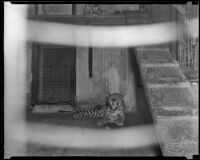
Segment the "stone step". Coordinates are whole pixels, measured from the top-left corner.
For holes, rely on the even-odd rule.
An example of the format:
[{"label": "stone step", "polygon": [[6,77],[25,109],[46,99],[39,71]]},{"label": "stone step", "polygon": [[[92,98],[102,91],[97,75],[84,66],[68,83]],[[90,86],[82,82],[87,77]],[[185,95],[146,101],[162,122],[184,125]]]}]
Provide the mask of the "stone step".
[{"label": "stone step", "polygon": [[193,155],[197,155],[198,153],[198,116],[187,117],[187,116],[182,117],[178,117],[176,116],[173,118],[166,116],[165,117],[161,117],[157,119],[157,123],[156,128],[158,134],[158,138],[159,138],[162,151],[165,156],[184,156],[191,159]]},{"label": "stone step", "polygon": [[143,85],[144,85],[146,95],[150,108],[159,139],[159,141],[163,155],[166,156],[185,156],[191,159],[194,154],[198,154],[198,100],[192,91],[192,88],[187,78],[186,78],[177,64],[173,59],[168,49],[158,48],[160,47],[154,48],[155,47],[150,48],[144,47],[146,48],[139,48],[136,55],[139,67],[139,69]]},{"label": "stone step", "polygon": [[167,50],[169,50],[170,46],[170,43],[163,43],[165,44],[161,43],[163,44],[149,45],[148,45],[138,48],[139,49],[143,48],[149,50],[157,50],[155,49],[160,50],[164,50],[162,49]]},{"label": "stone step", "polygon": [[145,67],[158,66],[178,66],[178,62],[175,60],[174,59],[170,53],[169,49],[165,49],[155,48],[153,49],[146,50],[144,49],[139,51],[138,54],[141,65]]},{"label": "stone step", "polygon": [[144,49],[139,49],[137,55],[137,59],[139,62],[139,63],[141,70],[141,75],[142,73],[145,81],[146,81],[147,85],[154,84],[161,84],[172,83],[176,84],[182,82],[187,82],[187,80],[184,75],[180,69],[178,64],[176,60],[174,60],[168,49],[156,48],[146,49],[148,48],[142,48]]},{"label": "stone step", "polygon": [[176,84],[180,82],[188,82],[188,81],[184,75],[183,76],[182,72],[179,67],[175,66],[155,66],[151,67],[141,67],[141,74],[143,75],[144,79],[145,80],[147,84],[169,84],[173,83]]},{"label": "stone step", "polygon": [[175,87],[173,88],[165,87],[167,88],[148,88],[148,97],[150,102],[151,108],[155,114],[155,116],[182,116],[197,115],[198,113],[198,102],[194,99],[191,88],[190,87],[184,88]]},{"label": "stone step", "polygon": [[190,83],[186,81],[186,82],[171,83],[164,83],[156,84],[148,83],[146,84],[147,88],[175,88],[173,87],[178,88],[176,87],[182,88],[187,87],[191,87],[191,84]]}]

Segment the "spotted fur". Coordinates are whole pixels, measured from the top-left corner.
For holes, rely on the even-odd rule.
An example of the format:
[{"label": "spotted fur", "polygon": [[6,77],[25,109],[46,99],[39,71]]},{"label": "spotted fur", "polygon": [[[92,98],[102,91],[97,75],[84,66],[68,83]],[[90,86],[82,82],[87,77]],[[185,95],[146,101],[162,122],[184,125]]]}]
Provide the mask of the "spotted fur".
[{"label": "spotted fur", "polygon": [[102,125],[108,123],[114,123],[119,126],[123,126],[123,125],[125,118],[125,113],[124,115],[125,107],[125,103],[123,99],[123,96],[121,94],[117,93],[112,93],[114,94],[109,94],[109,96],[107,98],[107,103],[108,107],[106,112],[104,116],[101,120],[97,122],[98,125]]},{"label": "spotted fur", "polygon": [[104,116],[107,109],[107,106],[105,105],[97,105],[93,107],[91,107],[92,109],[87,110],[83,111],[85,110],[70,111],[65,111],[61,110],[58,112],[62,112],[66,114],[72,114],[74,118],[83,118],[85,119],[87,117],[93,118],[98,117],[102,117]]},{"label": "spotted fur", "polygon": [[102,118],[96,123],[100,126],[104,124],[110,123],[114,123],[119,126],[123,126],[123,125],[125,118],[125,113],[124,115],[125,107],[125,103],[121,94],[117,93],[112,93],[114,94],[109,94],[106,101],[106,104],[102,105],[98,105],[93,107],[92,109],[84,111],[60,111],[58,112],[63,112],[67,114],[73,114],[74,118],[83,118],[85,119],[87,117],[95,117]]}]

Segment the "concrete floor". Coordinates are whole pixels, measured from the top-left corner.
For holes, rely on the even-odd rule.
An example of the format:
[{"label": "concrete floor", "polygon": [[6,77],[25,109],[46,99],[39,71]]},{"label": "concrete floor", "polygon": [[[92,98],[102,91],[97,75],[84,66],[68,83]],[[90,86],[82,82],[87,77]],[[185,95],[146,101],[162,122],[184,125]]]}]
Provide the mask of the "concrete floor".
[{"label": "concrete floor", "polygon": [[[49,146],[40,145],[38,144],[28,143],[27,146],[27,154],[31,156],[160,156],[162,155],[159,146],[153,146],[142,148],[123,150],[125,149],[111,150],[97,150],[85,149],[63,148],[57,148]],[[27,115],[27,121],[44,123],[47,124],[56,124],[68,126],[73,126],[89,128],[105,128],[106,126],[112,129],[118,127],[114,124],[109,124],[102,126],[101,127],[97,126],[97,122],[98,118],[89,118],[84,120],[82,119],[74,119],[72,115],[68,115],[60,113],[30,113],[30,111]],[[152,120],[150,113],[148,109],[147,103],[144,97],[144,92],[143,88],[137,88],[137,112],[133,113],[130,113],[126,114],[126,118],[124,123],[124,127],[132,126],[136,126],[140,125],[153,123]]]},{"label": "concrete floor", "polygon": [[27,144],[27,152],[28,156],[142,156],[140,157],[147,156],[151,156],[149,157],[157,156],[161,156],[160,148],[158,146],[154,146],[142,148],[134,149],[129,149],[107,150],[102,150],[88,149],[84,149],[66,148],[57,148],[48,146],[44,146],[36,144]]},{"label": "concrete floor", "polygon": [[[48,146],[41,145],[37,144],[30,143],[28,144],[27,145],[27,154],[30,156],[160,156],[161,152],[159,146],[153,146],[142,148],[123,150],[125,149],[111,150],[97,150],[85,149],[63,148],[59,148]],[[36,113],[34,113],[29,115],[28,121],[33,121],[37,122],[39,121],[42,123],[47,123],[63,125],[70,126],[76,126],[92,128],[105,128],[105,126],[109,127],[111,129],[118,127],[114,124],[109,124],[99,127],[96,123],[98,118],[87,119],[85,120],[79,119],[75,119],[71,116],[63,114],[53,113],[49,114],[41,113],[42,114]],[[141,125],[144,124],[144,120],[139,116],[137,114],[131,113],[133,114],[126,114],[126,119],[124,123],[124,127]]]}]

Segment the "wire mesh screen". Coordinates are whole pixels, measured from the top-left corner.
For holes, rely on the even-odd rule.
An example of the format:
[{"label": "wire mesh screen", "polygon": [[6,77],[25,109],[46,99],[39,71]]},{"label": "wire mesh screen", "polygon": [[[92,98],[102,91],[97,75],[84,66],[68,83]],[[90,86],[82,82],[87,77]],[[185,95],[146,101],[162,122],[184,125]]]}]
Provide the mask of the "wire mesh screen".
[{"label": "wire mesh screen", "polygon": [[[193,38],[182,32],[180,42],[179,40],[178,49],[178,61],[180,65],[181,69],[185,70],[183,71],[194,70],[199,70],[199,38]],[[188,5],[178,5],[182,7],[182,11],[177,17],[177,21],[181,23],[181,28],[183,31],[187,31],[187,27],[185,25],[186,21],[190,19],[198,17],[199,19],[199,5],[193,5],[192,2],[190,2],[186,4]]]},{"label": "wire mesh screen", "polygon": [[39,90],[39,94],[38,100],[39,98],[39,103],[47,103],[45,104],[54,103],[52,104],[59,103],[71,103],[72,101],[73,92],[74,70],[74,49],[69,47],[65,48],[61,47],[49,46],[43,46],[45,47],[41,47],[40,51],[39,74],[39,86],[38,84]]}]

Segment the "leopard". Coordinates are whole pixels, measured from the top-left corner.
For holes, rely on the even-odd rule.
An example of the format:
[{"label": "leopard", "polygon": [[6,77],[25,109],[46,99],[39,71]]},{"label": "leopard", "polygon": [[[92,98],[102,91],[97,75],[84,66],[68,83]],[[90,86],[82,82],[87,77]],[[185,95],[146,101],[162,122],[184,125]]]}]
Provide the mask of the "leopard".
[{"label": "leopard", "polygon": [[[105,104],[101,104],[103,105],[98,105],[90,106],[91,109],[87,110],[83,110],[67,111],[59,110],[60,113],[63,113],[73,115],[74,118],[84,118],[82,119],[91,118],[99,118],[104,116],[107,109],[107,105]],[[79,107],[80,109],[80,106]]]},{"label": "leopard", "polygon": [[123,99],[123,95],[118,93],[112,93],[107,96],[107,106],[108,106],[104,116],[104,117],[96,123],[100,126],[104,124],[110,123],[114,123],[119,126],[123,126],[125,118],[125,107],[126,109],[125,103]]},{"label": "leopard", "polygon": [[93,118],[101,118],[98,122],[97,120],[97,125],[100,126],[110,123],[114,123],[118,126],[123,126],[125,119],[125,103],[123,99],[123,95],[119,93],[111,93],[113,94],[108,93],[108,94],[106,97],[106,103],[104,104],[93,106],[91,107],[92,109],[81,111],[83,110],[71,111],[64,111],[60,110],[59,112],[63,112],[67,114],[72,114],[74,118],[82,118],[84,119],[88,117]]}]

